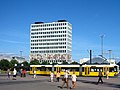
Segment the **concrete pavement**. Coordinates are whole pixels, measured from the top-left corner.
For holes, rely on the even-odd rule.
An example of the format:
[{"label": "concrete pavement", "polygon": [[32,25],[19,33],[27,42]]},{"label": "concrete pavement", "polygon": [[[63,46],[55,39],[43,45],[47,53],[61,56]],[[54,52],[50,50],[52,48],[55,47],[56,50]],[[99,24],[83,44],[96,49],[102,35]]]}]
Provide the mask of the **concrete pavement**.
[{"label": "concrete pavement", "polygon": [[[34,79],[32,75],[27,75],[27,77],[23,78],[22,78],[18,76],[17,75],[17,80],[7,79],[7,76],[0,76],[0,90],[60,90],[62,89],[60,87],[62,84],[63,83],[61,79],[60,82],[52,82],[48,81],[50,80],[48,76],[36,76],[38,77]],[[104,83],[102,84],[98,84],[98,85],[96,84],[98,79],[98,77],[79,77],[77,78],[76,89],[74,90],[120,90],[120,77],[111,78],[109,79],[103,78]],[[62,90],[66,90],[66,88],[67,90],[66,85]],[[71,79],[69,82],[69,85],[71,85]]]}]

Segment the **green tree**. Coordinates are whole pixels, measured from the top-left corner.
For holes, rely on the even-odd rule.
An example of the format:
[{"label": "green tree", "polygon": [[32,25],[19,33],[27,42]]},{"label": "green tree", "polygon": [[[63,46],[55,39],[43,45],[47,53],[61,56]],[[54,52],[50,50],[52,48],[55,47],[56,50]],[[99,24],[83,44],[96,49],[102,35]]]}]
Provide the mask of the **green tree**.
[{"label": "green tree", "polygon": [[0,68],[1,70],[5,70],[6,71],[9,67],[10,69],[10,62],[6,59],[2,59],[0,62]]},{"label": "green tree", "polygon": [[69,64],[79,64],[79,63],[75,61],[71,63]]},{"label": "green tree", "polygon": [[26,61],[25,61],[21,63],[25,66],[29,66],[29,63]]},{"label": "green tree", "polygon": [[14,68],[13,67],[12,63],[9,62],[9,63],[10,68]]},{"label": "green tree", "polygon": [[63,65],[67,65],[69,63],[65,61],[62,62]]},{"label": "green tree", "polygon": [[40,65],[39,61],[38,60],[34,60],[30,62],[30,65]]},{"label": "green tree", "polygon": [[12,68],[16,65],[14,64],[18,64],[18,61],[14,59],[13,59],[9,62],[11,63],[11,68]]},{"label": "green tree", "polygon": [[45,61],[40,64],[44,65],[50,65],[50,63],[46,61]]},{"label": "green tree", "polygon": [[23,68],[27,70],[29,70],[29,63],[26,61],[25,61],[20,64],[23,64]]}]

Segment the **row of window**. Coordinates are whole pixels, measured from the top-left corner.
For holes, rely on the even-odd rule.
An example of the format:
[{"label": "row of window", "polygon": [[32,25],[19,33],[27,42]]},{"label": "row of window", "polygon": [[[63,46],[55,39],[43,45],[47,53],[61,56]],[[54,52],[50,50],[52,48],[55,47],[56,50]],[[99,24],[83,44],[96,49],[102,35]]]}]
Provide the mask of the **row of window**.
[{"label": "row of window", "polygon": [[52,30],[58,30],[67,29],[67,27],[56,27],[52,28],[43,28],[35,29],[31,29],[31,31],[39,31]]},{"label": "row of window", "polygon": [[57,37],[66,37],[66,35],[46,35],[44,36],[31,36],[31,38],[44,38]]},{"label": "row of window", "polygon": [[66,31],[55,31],[51,32],[32,32],[31,35],[42,34],[51,34],[62,33],[66,33]]},{"label": "row of window", "polygon": [[53,47],[31,47],[31,49],[62,49],[67,47],[65,46],[57,46]]},{"label": "row of window", "polygon": [[[79,68],[73,67],[68,67],[70,68],[66,67],[61,67],[61,71],[65,72],[63,71],[68,70],[71,72],[75,71],[79,71]],[[40,63],[45,62],[43,61],[51,63],[52,62],[57,63],[58,62],[62,63],[63,62],[67,62],[67,60],[40,60]],[[52,67],[37,67],[37,70],[42,71],[52,71]],[[54,70],[55,71],[58,69],[55,67]],[[32,68],[31,67],[31,69],[32,69]],[[83,68],[82,67],[82,69],[83,69]]]},{"label": "row of window", "polygon": [[[67,70],[72,71],[79,71],[79,68],[77,67],[61,67],[62,72],[63,71]],[[100,69],[103,73],[103,69],[99,67],[97,68],[90,68],[90,71],[93,72],[99,72]],[[52,62],[63,62],[63,60],[40,60],[40,62],[45,62],[43,61]],[[110,67],[109,70],[109,72],[117,72],[118,70],[116,68]],[[84,67],[82,67],[82,72],[86,71]],[[46,69],[47,71],[47,68]],[[89,72],[88,73],[89,75]]]},{"label": "row of window", "polygon": [[[93,72],[99,72],[99,68],[103,73],[103,68],[98,67],[92,68],[94,67],[90,68],[90,71]],[[112,67],[110,67],[109,70],[109,72],[115,72],[113,71],[117,72],[117,69]]]},{"label": "row of window", "polygon": [[61,43],[31,43],[31,46],[35,46],[42,45],[59,45]]},{"label": "row of window", "polygon": [[[61,42],[57,43],[45,43],[47,44],[43,43],[41,44],[44,45],[66,45],[66,42]],[[34,44],[31,45],[42,45],[40,44],[36,44],[38,43]]]},{"label": "row of window", "polygon": [[31,26],[33,27],[42,27],[55,26],[60,26],[67,25],[67,23],[56,23],[52,24],[43,24],[37,25],[39,24],[33,25]]},{"label": "row of window", "polygon": [[37,40],[31,40],[31,42],[41,42],[54,41],[66,41],[66,39],[64,38],[62,39],[49,39]]},{"label": "row of window", "polygon": [[31,53],[66,53],[66,50],[48,50],[46,51],[31,51]]}]

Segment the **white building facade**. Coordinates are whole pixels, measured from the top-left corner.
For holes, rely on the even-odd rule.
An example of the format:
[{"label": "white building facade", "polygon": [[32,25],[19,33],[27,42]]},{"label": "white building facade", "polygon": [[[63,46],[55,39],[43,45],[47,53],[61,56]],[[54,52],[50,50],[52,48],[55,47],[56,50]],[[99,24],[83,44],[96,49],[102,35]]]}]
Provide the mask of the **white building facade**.
[{"label": "white building facade", "polygon": [[72,26],[68,21],[64,20],[59,20],[56,22],[45,23],[41,22],[36,22],[33,24],[31,24],[30,33],[30,60],[34,60],[36,59],[40,61],[41,64],[43,62],[46,61],[50,63],[62,63],[64,61],[71,62],[72,60]]}]

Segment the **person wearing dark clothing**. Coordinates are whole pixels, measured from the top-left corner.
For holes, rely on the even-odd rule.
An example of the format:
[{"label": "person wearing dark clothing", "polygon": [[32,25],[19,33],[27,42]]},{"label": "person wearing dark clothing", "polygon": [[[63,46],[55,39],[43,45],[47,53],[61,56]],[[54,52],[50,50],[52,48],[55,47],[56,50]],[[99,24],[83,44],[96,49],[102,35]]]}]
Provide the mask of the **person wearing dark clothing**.
[{"label": "person wearing dark clothing", "polygon": [[99,78],[97,84],[99,84],[100,80],[103,85],[103,82],[102,78],[103,76],[101,70],[99,70],[99,75],[98,76]]},{"label": "person wearing dark clothing", "polygon": [[68,77],[69,72],[66,70],[65,74],[64,72],[63,82],[63,86],[62,84],[61,89],[63,89],[63,87],[66,83],[67,86],[67,90],[69,87],[68,82],[69,84],[68,80],[69,82]]},{"label": "person wearing dark clothing", "polygon": [[22,78],[23,74],[23,69],[20,69],[20,75]]},{"label": "person wearing dark clothing", "polygon": [[56,75],[57,82],[59,82],[60,74],[59,70]]}]

